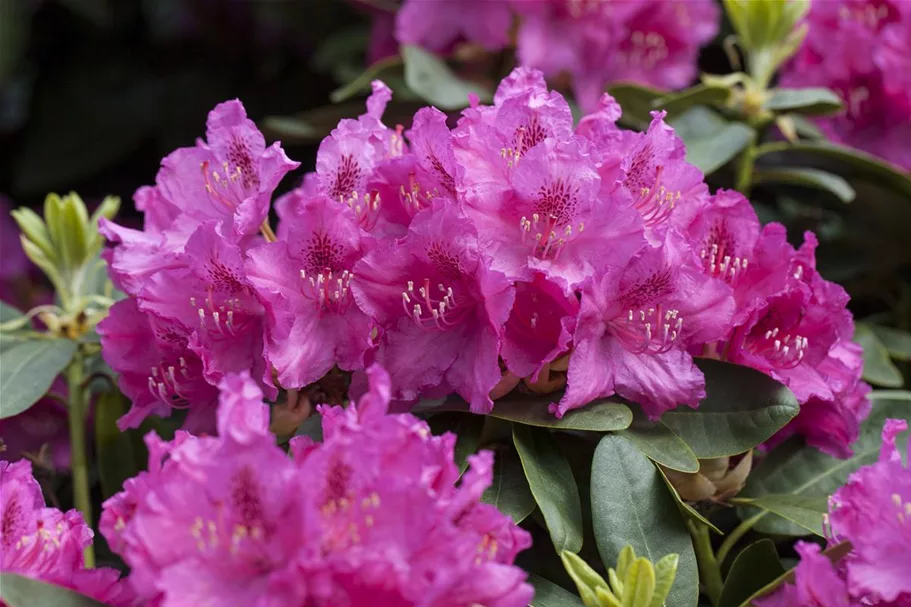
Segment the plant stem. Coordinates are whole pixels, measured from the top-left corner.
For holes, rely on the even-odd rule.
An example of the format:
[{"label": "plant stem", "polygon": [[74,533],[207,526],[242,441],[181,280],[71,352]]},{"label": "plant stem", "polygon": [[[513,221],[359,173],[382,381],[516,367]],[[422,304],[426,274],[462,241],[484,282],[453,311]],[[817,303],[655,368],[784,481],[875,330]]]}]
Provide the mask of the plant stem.
[{"label": "plant stem", "polygon": [[743,521],[729,534],[725,538],[716,554],[716,558],[719,566],[723,564],[727,556],[741,538],[748,532],[749,532],[759,519],[763,517],[765,513],[761,512],[748,519]]},{"label": "plant stem", "polygon": [[[93,522],[89,480],[88,452],[86,446],[85,426],[86,410],[85,389],[83,385],[84,363],[82,352],[77,350],[76,354],[68,367],[66,372],[69,394],[68,420],[69,426],[73,490],[75,507],[81,512],[87,525],[91,526]],[[93,549],[91,545],[85,547],[84,558],[86,568],[93,568],[95,562]]]},{"label": "plant stem", "polygon": [[262,234],[267,242],[276,242],[277,238],[269,223],[268,217],[262,224],[260,229]]},{"label": "plant stem", "polygon": [[752,186],[754,163],[756,156],[757,147],[754,140],[741,154],[737,164],[737,171],[736,176],[735,189],[741,192],[745,197],[749,197]]},{"label": "plant stem", "polygon": [[704,590],[713,605],[717,605],[721,597],[723,585],[719,563],[712,549],[708,526],[689,520],[687,526],[693,540],[701,582]]}]

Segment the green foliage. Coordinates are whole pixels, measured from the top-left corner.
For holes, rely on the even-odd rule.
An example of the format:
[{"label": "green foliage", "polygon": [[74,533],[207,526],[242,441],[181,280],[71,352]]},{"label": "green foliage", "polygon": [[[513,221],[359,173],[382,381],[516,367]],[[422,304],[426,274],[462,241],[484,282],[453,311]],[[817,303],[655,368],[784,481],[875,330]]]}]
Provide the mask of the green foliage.
[{"label": "green foliage", "polygon": [[70,590],[57,586],[11,573],[0,573],[0,597],[8,607],[104,607],[101,603]]},{"label": "green foliage", "polygon": [[11,417],[25,411],[46,394],[57,375],[67,367],[76,351],[76,342],[63,339],[41,339],[22,342],[0,352],[0,394],[2,394],[2,407],[0,407],[0,419]]},{"label": "green foliage", "polygon": [[531,514],[536,508],[536,502],[526,478],[522,462],[516,452],[507,448],[501,448],[496,451],[495,464],[492,485],[485,490],[480,501],[496,506],[500,511],[509,516],[517,523],[521,522]]},{"label": "green foliage", "polygon": [[564,551],[561,556],[564,566],[576,585],[586,607],[662,607],[672,587],[678,567],[678,554],[669,554],[662,558],[655,564],[643,557],[636,557],[634,549],[627,545],[621,552],[615,568],[608,568],[609,583],[576,554]]},{"label": "green foliage", "polygon": [[733,563],[727,575],[722,593],[717,607],[738,607],[755,592],[784,574],[785,570],[781,564],[774,543],[769,539],[762,539],[748,546],[739,553]]}]

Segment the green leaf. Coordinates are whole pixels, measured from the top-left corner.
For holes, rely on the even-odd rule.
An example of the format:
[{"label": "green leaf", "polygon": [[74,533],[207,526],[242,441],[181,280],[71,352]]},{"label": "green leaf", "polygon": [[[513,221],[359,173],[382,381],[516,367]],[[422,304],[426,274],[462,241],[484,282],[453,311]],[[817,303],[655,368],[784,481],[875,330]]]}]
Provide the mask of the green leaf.
[{"label": "green leaf", "polygon": [[402,45],[401,52],[404,64],[405,81],[409,88],[429,103],[443,110],[455,110],[467,107],[469,93],[476,93],[482,101],[490,102],[493,93],[481,85],[462,80],[451,70],[447,64],[435,55],[416,46]]},{"label": "green leaf", "polygon": [[553,543],[558,553],[564,550],[577,553],[581,548],[583,540],[583,525],[581,504],[578,490],[570,465],[547,430],[515,424],[513,431],[513,438],[531,491],[543,515]]},{"label": "green leaf", "polygon": [[679,555],[675,554],[669,554],[662,558],[655,564],[656,584],[654,593],[648,607],[661,607],[663,606],[675,579],[679,563]]},{"label": "green leaf", "polygon": [[591,504],[595,538],[600,556],[606,567],[611,567],[617,562],[622,549],[630,544],[636,553],[654,562],[669,554],[679,555],[678,572],[667,601],[668,605],[692,606],[696,604],[698,592],[698,573],[692,542],[676,503],[655,466],[622,436],[607,434],[600,440],[593,459],[591,479]]},{"label": "green leaf", "polygon": [[721,361],[706,359],[696,359],[696,363],[705,375],[707,396],[696,409],[682,407],[666,412],[660,419],[673,433],[680,437],[701,460],[739,454],[747,451],[766,440],[798,414],[799,406],[795,396],[787,388],[770,377],[753,369]]},{"label": "green leaf", "polygon": [[650,459],[668,468],[688,473],[698,472],[699,464],[697,457],[686,443],[674,433],[661,421],[653,422],[648,420],[642,412],[635,414],[631,425],[620,433]]},{"label": "green leaf", "polygon": [[78,347],[75,342],[63,339],[43,339],[25,342],[0,352],[0,394],[2,394],[2,409],[0,419],[11,417],[25,411],[45,394],[58,374],[68,365]]},{"label": "green leaf", "polygon": [[481,497],[481,501],[495,506],[503,513],[511,517],[516,524],[520,523],[532,513],[536,506],[535,498],[532,493],[521,461],[516,452],[508,448],[497,449],[495,456],[493,480],[492,485],[485,490]]},{"label": "green leaf", "polygon": [[808,168],[778,168],[774,169],[758,169],[754,176],[754,184],[771,183],[808,187],[830,193],[844,203],[850,203],[855,199],[856,193],[853,187],[842,177],[823,170]]},{"label": "green leaf", "polygon": [[665,110],[670,118],[696,105],[722,105],[726,104],[730,96],[731,91],[730,87],[708,85],[703,83],[680,91],[665,95],[653,100],[650,105],[653,110]]},{"label": "green leaf", "polygon": [[[605,432],[622,430],[630,426],[633,416],[629,406],[611,399],[599,399],[581,408],[572,410],[559,419],[548,410],[549,404],[559,401],[563,393],[542,396],[532,395],[510,395],[496,401],[493,410],[486,415],[520,424],[549,428],[555,430],[576,430]],[[442,404],[432,407],[428,411],[469,411],[469,404],[460,397],[453,395],[446,399]]]},{"label": "green leaf", "polygon": [[312,414],[300,425],[295,433],[298,436],[306,436],[317,442],[322,442],[323,438],[322,425],[322,416],[319,414]]},{"label": "green leaf", "polygon": [[624,590],[622,600],[622,607],[647,607],[651,600],[655,587],[655,574],[654,569],[650,561],[643,557],[638,557],[627,571],[623,581]]},{"label": "green leaf", "polygon": [[586,604],[597,605],[598,601],[596,591],[599,589],[610,592],[607,584],[601,575],[599,574],[580,557],[572,552],[566,551],[561,551],[560,557],[565,569],[573,580],[577,587],[580,595]]},{"label": "green leaf", "polygon": [[738,122],[729,122],[717,113],[705,107],[695,106],[670,122],[686,145],[686,161],[698,167],[707,175],[712,173],[732,160],[754,140],[755,132],[748,126]]},{"label": "green leaf", "polygon": [[862,346],[864,363],[863,372],[863,379],[873,384],[885,387],[894,388],[902,387],[904,383],[903,376],[890,359],[888,350],[876,334],[866,325],[858,323],[855,328],[854,341]]},{"label": "green leaf", "polygon": [[757,157],[773,153],[781,153],[783,164],[794,164],[794,160],[786,157],[790,154],[800,154],[805,157],[836,160],[846,166],[836,172],[843,175],[852,172],[871,182],[893,190],[911,198],[911,177],[900,169],[876,157],[856,149],[827,142],[817,141],[802,141],[797,143],[775,142],[762,145],[757,150]]},{"label": "green leaf", "polygon": [[768,494],[755,498],[732,498],[732,503],[749,505],[773,513],[798,525],[813,534],[823,537],[823,515],[828,511],[827,496],[779,494]]},{"label": "green leaf", "polygon": [[356,95],[369,88],[372,81],[378,79],[382,79],[386,74],[393,73],[401,69],[402,63],[402,58],[398,56],[393,56],[378,61],[370,66],[362,73],[350,82],[334,90],[330,95],[330,100],[334,103],[339,103],[348,99]]},{"label": "green leaf", "polygon": [[535,574],[530,574],[528,581],[535,589],[535,595],[530,604],[530,607],[584,607],[584,605],[578,597],[562,587]]},{"label": "green leaf", "polygon": [[667,95],[664,91],[632,83],[623,82],[611,85],[607,90],[612,95],[622,108],[622,116],[620,120],[623,124],[642,130],[647,128],[651,120],[650,112],[655,101]]},{"label": "green leaf", "polygon": [[0,573],[0,597],[8,607],[103,607],[103,604],[85,596],[78,594],[74,591],[12,573]]},{"label": "green leaf", "polygon": [[[754,607],[754,601],[759,598],[771,593],[785,583],[794,583],[796,568],[792,568],[761,587],[740,603],[738,607]],[[833,565],[837,565],[852,549],[850,542],[842,542],[842,543],[832,546],[823,551],[822,554],[828,558]],[[765,539],[760,541],[767,542],[772,540]],[[719,607],[728,607],[725,605],[719,604]]]},{"label": "green leaf", "polygon": [[130,435],[118,429],[117,422],[126,412],[123,396],[118,392],[106,392],[97,397],[94,412],[96,460],[104,499],[122,490],[124,481],[138,474],[137,458]]},{"label": "green leaf", "polygon": [[834,92],[825,88],[779,89],[771,90],[772,95],[764,105],[765,109],[779,113],[792,112],[807,115],[829,115],[839,112],[843,106],[841,98]]},{"label": "green leaf", "polygon": [[24,317],[24,313],[19,310],[15,307],[4,302],[0,301],[0,324],[20,318]]},{"label": "green leaf", "polygon": [[[775,448],[750,474],[747,484],[738,497],[743,498],[756,498],[771,494],[790,494],[802,496],[829,496],[846,482],[848,476],[858,468],[875,462],[880,451],[882,430],[885,419],[896,418],[911,420],[911,392],[897,391],[871,392],[873,404],[870,414],[861,426],[859,438],[852,446],[853,455],[845,459],[839,459],[823,453],[813,447],[805,445],[799,437],[792,438]],[[806,535],[805,529],[776,515],[766,514],[754,526],[755,530],[763,533],[785,535]],[[740,506],[737,514],[744,520],[762,511],[755,508]],[[907,440],[899,439],[897,443],[901,451],[906,450]]]},{"label": "green leaf", "polygon": [[726,578],[723,590],[717,607],[737,607],[753,593],[785,573],[778,556],[774,543],[769,539],[761,539],[747,547],[738,554]]},{"label": "green leaf", "polygon": [[725,535],[718,528],[694,508],[681,498],[677,490],[673,485],[665,473],[659,468],[657,469],[678,506],[682,510],[684,514],[699,521],[706,526],[719,535]]},{"label": "green leaf", "polygon": [[475,453],[479,447],[485,419],[484,415],[467,414],[452,412],[445,412],[432,416],[428,421],[433,435],[439,435],[445,432],[452,432],[457,438],[454,453],[455,462],[462,473],[468,466],[467,457]]},{"label": "green leaf", "polygon": [[911,361],[911,333],[890,327],[862,323],[867,327],[877,336],[892,358],[897,360],[906,361]]}]

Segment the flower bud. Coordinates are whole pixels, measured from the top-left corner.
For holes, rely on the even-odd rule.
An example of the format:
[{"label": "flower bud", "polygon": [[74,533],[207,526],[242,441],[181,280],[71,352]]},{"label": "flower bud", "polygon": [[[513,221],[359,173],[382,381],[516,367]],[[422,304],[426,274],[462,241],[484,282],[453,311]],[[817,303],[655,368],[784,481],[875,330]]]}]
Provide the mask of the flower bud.
[{"label": "flower bud", "polygon": [[737,494],[743,487],[751,469],[752,463],[752,450],[740,457],[727,457],[699,460],[700,468],[697,473],[685,473],[661,467],[663,471],[682,499],[692,502],[696,502],[709,500],[716,501],[723,501]]}]

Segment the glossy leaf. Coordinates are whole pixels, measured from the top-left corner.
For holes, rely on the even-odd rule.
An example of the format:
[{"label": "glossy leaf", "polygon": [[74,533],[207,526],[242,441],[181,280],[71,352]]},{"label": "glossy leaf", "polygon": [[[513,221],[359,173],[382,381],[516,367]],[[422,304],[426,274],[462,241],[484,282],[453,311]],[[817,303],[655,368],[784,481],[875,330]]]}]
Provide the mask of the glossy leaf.
[{"label": "glossy leaf", "polygon": [[755,498],[734,498],[732,503],[749,505],[775,514],[802,527],[812,534],[823,536],[823,516],[828,510],[827,497],[810,495],[772,494],[768,494]]},{"label": "glossy leaf", "polygon": [[903,386],[904,380],[901,373],[892,362],[886,347],[875,333],[866,325],[858,323],[855,328],[854,341],[862,346],[864,363],[863,372],[863,379],[875,385],[891,388],[898,388]]},{"label": "glossy leaf", "polygon": [[137,475],[137,460],[130,434],[121,431],[117,426],[117,420],[127,412],[123,397],[119,392],[106,392],[97,397],[94,409],[94,421],[96,458],[103,495],[105,499],[122,490],[124,480]]},{"label": "glossy leaf", "polygon": [[672,120],[671,124],[686,145],[686,161],[696,166],[707,175],[712,173],[726,164],[734,158],[752,142],[755,135],[753,129],[742,123],[728,121],[715,112],[705,107],[697,106],[690,109],[680,116]]},{"label": "glossy leaf", "polygon": [[81,595],[71,590],[11,573],[0,573],[0,598],[9,607],[103,607],[103,604],[92,599]]},{"label": "glossy leaf", "polygon": [[843,106],[841,98],[834,92],[825,88],[813,88],[791,89],[780,88],[771,90],[771,96],[764,105],[765,109],[778,113],[790,112],[808,115],[828,115],[840,112]]},{"label": "glossy leaf", "polygon": [[26,410],[45,394],[58,374],[68,365],[76,350],[76,342],[63,339],[41,339],[21,343],[0,352],[0,394],[2,394],[2,410],[0,410],[0,419],[16,415]]},{"label": "glossy leaf", "polygon": [[[792,438],[778,446],[753,470],[744,489],[738,497],[743,498],[756,498],[771,494],[789,494],[803,496],[829,496],[846,482],[848,476],[862,466],[869,465],[877,460],[881,444],[881,434],[885,418],[899,418],[911,421],[911,392],[897,391],[882,391],[871,393],[873,404],[869,417],[862,423],[859,439],[852,445],[853,455],[845,459],[839,459],[823,453],[812,447],[805,445],[799,437]],[[755,524],[754,529],[764,533],[784,535],[805,535],[805,529],[776,515],[766,514]],[[742,520],[762,512],[755,508],[741,506],[737,510]],[[902,452],[906,449],[907,441],[901,437],[896,443]]]},{"label": "glossy leaf", "polygon": [[698,472],[699,464],[697,457],[686,443],[674,433],[661,421],[653,422],[647,419],[644,414],[634,414],[634,419],[631,425],[620,433],[650,459],[668,468],[688,473]]},{"label": "glossy leaf", "polygon": [[775,169],[757,170],[754,176],[754,183],[758,184],[767,183],[774,183],[806,187],[828,192],[844,203],[852,202],[856,196],[855,190],[844,178],[829,172],[817,169],[807,168],[777,168]]},{"label": "glossy leaf", "polygon": [[696,605],[698,590],[698,574],[693,546],[682,515],[654,464],[627,440],[619,435],[607,434],[599,442],[592,463],[591,486],[591,504],[595,538],[600,556],[606,567],[614,567],[624,546],[631,545],[636,554],[655,562],[669,554],[677,554],[679,558],[677,575],[667,601],[667,605]]},{"label": "glossy leaf", "polygon": [[679,508],[683,511],[684,515],[688,516],[699,521],[719,535],[724,535],[718,528],[694,508],[680,497],[680,495],[667,476],[659,467],[658,470],[660,474]]},{"label": "glossy leaf", "polygon": [[485,490],[481,497],[481,501],[495,506],[503,513],[511,517],[515,523],[519,523],[529,516],[535,509],[536,503],[528,483],[522,463],[516,452],[508,448],[501,448],[496,450],[492,485]]},{"label": "glossy leaf", "polygon": [[[599,399],[579,409],[569,411],[560,420],[548,410],[548,404],[559,401],[561,393],[542,396],[522,395],[511,395],[496,401],[493,410],[486,415],[524,425],[536,426],[559,430],[577,430],[605,432],[622,430],[630,426],[633,416],[629,406],[611,399]],[[469,411],[469,404],[457,396],[451,396],[441,404],[430,406],[422,410],[433,411]]]},{"label": "glossy leaf", "polygon": [[911,361],[911,333],[890,327],[875,325],[869,325],[862,323],[872,331],[879,339],[888,352],[890,357],[897,360],[906,361]]},{"label": "glossy leaf", "polygon": [[492,101],[492,92],[481,85],[462,80],[437,56],[416,46],[402,45],[401,50],[405,72],[405,81],[409,88],[429,103],[443,110],[454,110],[467,107],[469,93],[476,93],[482,101]]},{"label": "glossy leaf", "polygon": [[744,453],[767,439],[797,415],[799,406],[792,392],[766,374],[746,367],[709,359],[697,359],[697,364],[705,375],[707,396],[696,409],[682,407],[666,412],[660,419],[671,431],[682,439],[701,460]]},{"label": "glossy leaf", "polygon": [[729,87],[700,84],[683,90],[659,97],[653,100],[650,105],[652,110],[663,110],[668,113],[668,117],[672,117],[696,105],[723,105],[728,101],[731,91]]},{"label": "glossy leaf", "polygon": [[547,430],[515,424],[513,431],[513,438],[531,491],[543,515],[553,543],[558,553],[564,550],[577,553],[581,548],[583,540],[583,526],[581,504],[578,490],[570,465]]},{"label": "glossy leaf", "polygon": [[774,543],[769,539],[762,539],[748,546],[737,555],[726,578],[718,607],[737,607],[752,594],[785,573],[785,569],[781,564]]},{"label": "glossy leaf", "polygon": [[[874,156],[849,147],[821,141],[803,141],[797,143],[775,142],[758,146],[757,157],[773,153],[782,154],[782,161],[787,162],[787,156],[791,154],[800,154],[804,157],[835,160],[846,165],[847,169],[870,181],[911,197],[911,176],[897,167]],[[837,173],[844,173],[840,169]]]},{"label": "glossy leaf", "polygon": [[535,595],[530,604],[530,607],[584,607],[583,603],[577,596],[560,586],[535,574],[531,574],[527,580],[535,588]]}]

